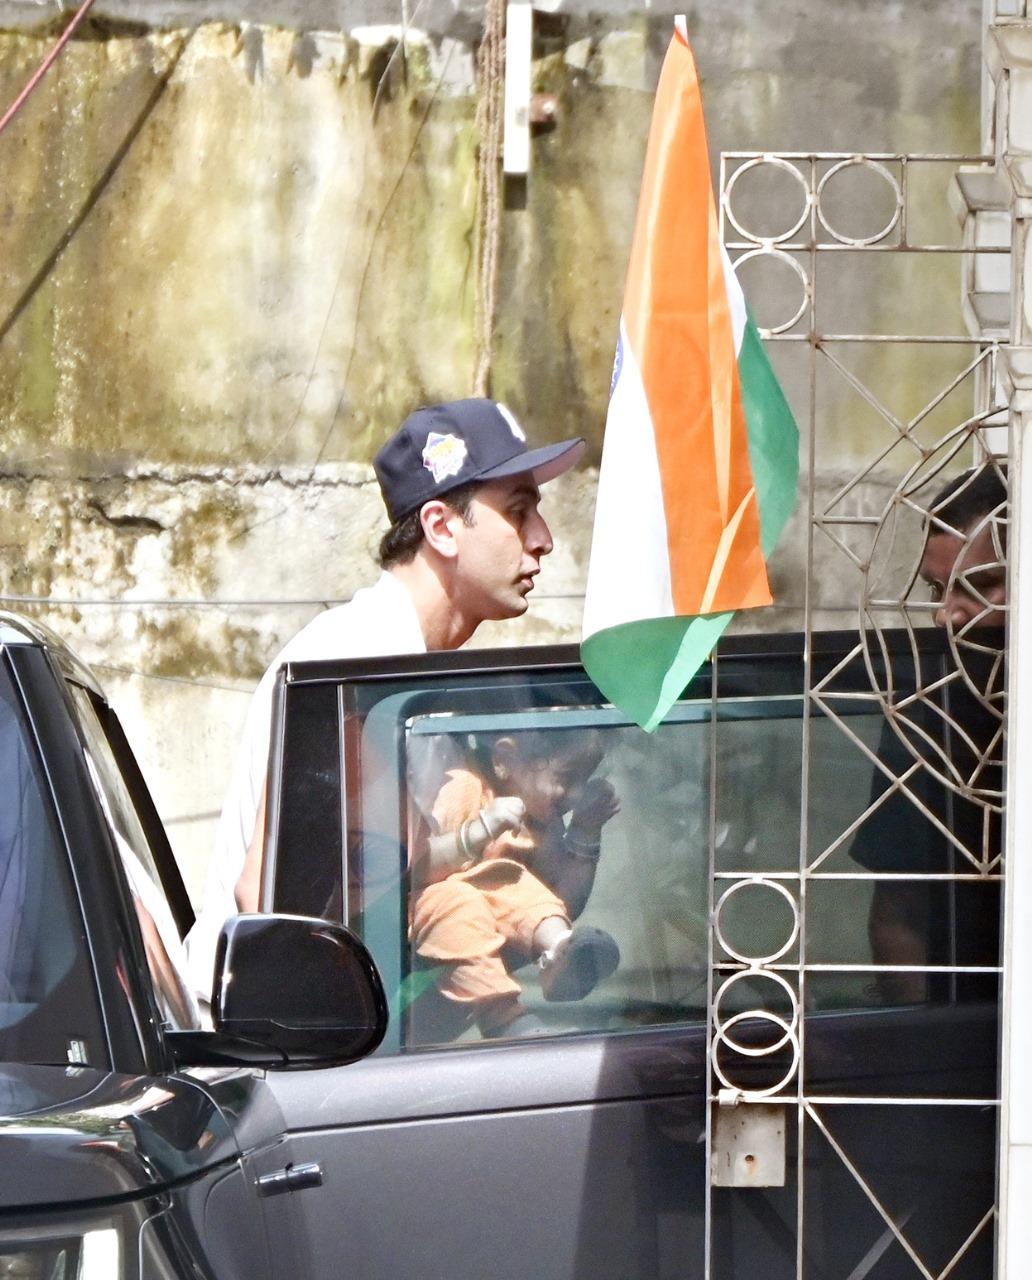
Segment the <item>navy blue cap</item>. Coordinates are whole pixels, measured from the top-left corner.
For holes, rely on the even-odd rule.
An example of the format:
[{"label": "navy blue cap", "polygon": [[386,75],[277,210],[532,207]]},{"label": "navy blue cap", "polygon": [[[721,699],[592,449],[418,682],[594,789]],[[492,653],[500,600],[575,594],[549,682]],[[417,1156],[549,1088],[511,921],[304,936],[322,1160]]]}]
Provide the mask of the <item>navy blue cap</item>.
[{"label": "navy blue cap", "polygon": [[538,485],[557,477],[580,460],[585,448],[584,439],[576,438],[528,451],[524,431],[506,406],[489,399],[471,398],[416,409],[374,457],[374,467],[390,520],[395,524],[427,502],[465,484],[530,473]]}]

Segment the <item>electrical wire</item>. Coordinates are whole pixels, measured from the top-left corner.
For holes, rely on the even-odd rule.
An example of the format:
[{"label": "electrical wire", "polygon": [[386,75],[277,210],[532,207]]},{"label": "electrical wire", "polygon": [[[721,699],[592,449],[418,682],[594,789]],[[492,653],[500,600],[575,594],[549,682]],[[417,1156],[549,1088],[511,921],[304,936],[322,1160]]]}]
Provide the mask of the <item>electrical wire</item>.
[{"label": "electrical wire", "polygon": [[74,16],[47,56],[11,105],[0,119],[0,134],[3,133],[53,64],[93,4],[95,0],[84,0]]},{"label": "electrical wire", "polygon": [[[328,598],[236,599],[120,598],[105,598],[45,597],[26,595],[0,594],[0,605],[74,608],[96,606],[102,607],[145,608],[222,609],[255,608],[295,608],[319,606],[325,609],[350,602],[353,597]],[[583,600],[584,592],[538,593],[528,602],[532,605],[552,600]]]},{"label": "electrical wire", "polygon": [[93,661],[88,664],[92,670],[104,671],[110,674],[165,683],[184,685],[196,688],[204,688],[216,691],[252,696],[257,679],[246,684],[232,685],[212,680],[200,678],[168,675],[159,673],[145,672],[133,668],[97,661]]}]

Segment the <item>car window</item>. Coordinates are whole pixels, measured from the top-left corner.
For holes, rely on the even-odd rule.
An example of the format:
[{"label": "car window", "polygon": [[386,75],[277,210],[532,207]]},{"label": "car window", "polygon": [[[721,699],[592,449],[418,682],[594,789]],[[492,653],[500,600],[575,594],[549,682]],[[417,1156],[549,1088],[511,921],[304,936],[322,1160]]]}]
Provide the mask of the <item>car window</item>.
[{"label": "car window", "polygon": [[199,1026],[196,1001],[184,976],[187,971],[183,945],[164,891],[156,862],[131,794],[90,694],[80,686],[70,685],[70,691],[78,712],[78,721],[83,737],[87,764],[122,863],[141,932],[155,994],[166,1025],[180,1030]]},{"label": "car window", "polygon": [[[703,1016],[706,1000],[706,923],[709,792],[708,703],[685,704],[678,719],[647,737],[605,708],[580,705],[410,717],[404,726],[408,925],[399,1011],[408,1045],[491,1036],[491,995],[508,992],[541,1032],[609,1030]],[[382,946],[374,885],[387,876],[386,848],[370,847],[363,861],[363,926]],[[571,928],[571,939],[548,966],[548,922]],[[441,865],[433,865],[432,850],[449,841],[458,847]],[[477,847],[477,824],[498,836]]]},{"label": "car window", "polygon": [[6,672],[0,669],[0,870],[0,1059],[8,1061],[107,1066],[107,1053],[85,931],[64,848],[52,809],[43,773]]},{"label": "car window", "polygon": [[[777,1003],[777,990],[755,967],[783,972],[793,990],[806,969],[806,1008],[812,1012],[996,995],[999,870],[982,861],[983,814],[942,785],[928,761],[959,758],[948,734],[972,721],[953,706],[948,723],[931,701],[915,717],[914,743],[888,719],[865,664],[815,657],[811,677],[821,681],[821,699],[804,700],[802,655],[773,654],[769,658],[721,659],[717,679],[699,678],[655,733],[644,734],[608,705],[580,669],[440,673],[428,670],[404,679],[306,680],[287,686],[282,785],[274,824],[275,908],[334,915],[359,932],[373,953],[392,1001],[392,1024],[383,1052],[474,1042],[507,1032],[492,1015],[509,1015],[512,1034],[553,1035],[700,1022],[717,991],[723,1016]],[[877,935],[901,908],[919,917],[920,955],[877,953]],[[553,973],[537,926],[556,917],[574,931],[573,973]],[[914,693],[912,660],[895,661],[893,686],[905,705]],[[806,882],[806,930],[800,929],[800,884]]]}]

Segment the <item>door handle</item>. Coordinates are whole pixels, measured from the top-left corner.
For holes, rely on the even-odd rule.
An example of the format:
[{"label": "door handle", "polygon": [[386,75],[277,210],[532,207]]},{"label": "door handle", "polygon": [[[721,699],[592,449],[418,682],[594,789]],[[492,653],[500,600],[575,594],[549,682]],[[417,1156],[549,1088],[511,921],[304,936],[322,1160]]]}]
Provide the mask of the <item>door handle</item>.
[{"label": "door handle", "polygon": [[260,1176],[255,1180],[260,1196],[266,1197],[323,1185],[323,1175],[320,1165],[314,1161],[300,1164],[291,1164],[283,1168]]}]

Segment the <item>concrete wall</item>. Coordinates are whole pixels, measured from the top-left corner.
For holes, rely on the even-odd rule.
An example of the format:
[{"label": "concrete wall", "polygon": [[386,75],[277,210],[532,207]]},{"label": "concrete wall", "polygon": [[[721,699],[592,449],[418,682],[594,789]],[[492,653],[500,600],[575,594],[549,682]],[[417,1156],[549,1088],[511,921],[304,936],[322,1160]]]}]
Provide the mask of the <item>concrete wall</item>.
[{"label": "concrete wall", "polygon": [[[141,756],[195,892],[248,690],[280,643],[326,602],[343,599],[370,577],[380,512],[367,461],[412,404],[471,391],[474,359],[475,90],[472,61],[482,8],[410,0],[404,58],[396,53],[398,11],[372,2],[103,3],[0,143],[4,272],[0,284],[0,594],[51,623],[99,668]],[[557,95],[557,126],[535,138],[532,177],[501,215],[501,285],[494,341],[493,390],[524,419],[533,441],[579,432],[600,445],[620,295],[655,80],[669,30],[668,12],[568,4],[536,17],[535,88]],[[862,4],[700,0],[687,8],[708,114],[712,150],[978,151],[979,0]],[[483,643],[577,639],[593,485],[590,467],[547,495],[559,542],[524,622],[477,637]],[[0,103],[11,99],[46,50],[56,25],[50,11],[26,0],[8,0],[0,9]],[[876,432],[837,390],[825,398],[826,442],[817,483],[827,489],[872,450]],[[891,294],[855,272],[836,286],[838,303],[858,329],[884,327]],[[806,523],[799,519],[775,566],[787,623],[798,620]],[[957,262],[911,282],[925,314],[958,305]],[[790,394],[803,410],[805,371],[777,352]],[[892,373],[896,392],[920,404],[917,373]],[[941,192],[929,191],[928,217],[948,220]],[[753,306],[778,302],[777,286],[760,286]]]}]

